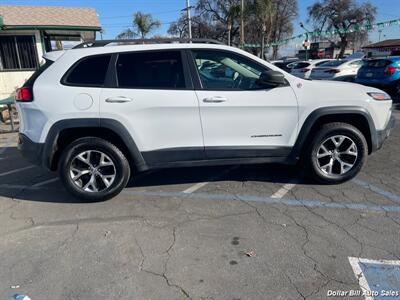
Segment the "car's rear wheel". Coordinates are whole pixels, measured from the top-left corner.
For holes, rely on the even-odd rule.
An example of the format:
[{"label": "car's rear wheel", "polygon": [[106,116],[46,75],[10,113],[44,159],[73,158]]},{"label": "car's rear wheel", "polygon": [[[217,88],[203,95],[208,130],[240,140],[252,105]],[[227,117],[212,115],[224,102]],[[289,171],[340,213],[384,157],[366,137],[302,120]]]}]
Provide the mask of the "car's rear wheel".
[{"label": "car's rear wheel", "polygon": [[59,163],[59,174],[66,189],[75,196],[80,199],[91,201],[98,201],[110,199],[119,193],[126,185],[130,176],[130,169],[129,164],[125,156],[116,146],[109,142],[99,138],[92,137],[77,139],[64,150]]},{"label": "car's rear wheel", "polygon": [[344,123],[330,123],[324,125],[315,135],[308,148],[306,154],[306,161],[308,162],[309,170],[314,179],[320,182],[332,184],[339,183],[349,180],[356,176],[360,171],[366,160],[368,153],[368,146],[364,135],[354,126]]}]

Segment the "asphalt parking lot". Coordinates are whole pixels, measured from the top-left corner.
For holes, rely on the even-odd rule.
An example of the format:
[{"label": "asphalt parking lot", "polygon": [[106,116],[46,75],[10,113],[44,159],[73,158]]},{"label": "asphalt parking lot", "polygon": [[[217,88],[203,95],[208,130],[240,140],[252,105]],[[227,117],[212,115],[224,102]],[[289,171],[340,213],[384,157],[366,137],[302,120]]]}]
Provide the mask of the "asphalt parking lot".
[{"label": "asphalt parking lot", "polygon": [[[256,165],[166,170],[141,174],[117,197],[109,201],[96,203],[83,203],[67,194],[55,175],[25,162],[16,150],[16,134],[0,134],[0,299],[8,299],[12,294],[21,293],[35,299],[319,299],[324,299],[336,292],[372,290],[400,291],[400,139],[400,110],[395,110],[397,126],[382,150],[369,157],[366,167],[356,179],[341,185],[331,186],[318,185],[309,181],[298,168],[279,165]],[[344,298],[367,299],[363,296],[346,294]],[[400,299],[400,297],[385,297],[378,295],[374,299]]]}]

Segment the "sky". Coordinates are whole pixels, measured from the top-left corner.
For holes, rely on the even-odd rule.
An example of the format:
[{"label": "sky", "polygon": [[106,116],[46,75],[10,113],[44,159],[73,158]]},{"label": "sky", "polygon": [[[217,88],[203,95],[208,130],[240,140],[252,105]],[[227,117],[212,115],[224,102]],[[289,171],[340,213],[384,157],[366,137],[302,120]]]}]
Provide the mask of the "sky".
[{"label": "sky", "polygon": [[[105,32],[103,38],[108,39],[113,39],[119,33],[131,25],[132,16],[136,11],[140,11],[152,14],[154,18],[159,20],[162,25],[159,29],[153,32],[153,34],[162,35],[166,35],[170,23],[178,19],[182,9],[186,7],[186,0],[0,0],[0,5],[42,5],[55,6],[78,7],[91,7],[96,9]],[[400,19],[400,0],[370,0],[370,2],[378,8],[377,22],[395,19]],[[314,0],[298,0],[299,6],[299,17],[294,23],[295,27],[294,36],[304,32],[299,23],[304,22],[308,28],[312,28],[312,24],[306,24],[307,18],[307,7],[316,1]],[[384,28],[381,34],[381,39],[392,38],[400,38],[400,26]],[[379,39],[379,33],[375,32],[370,35],[371,42],[377,42]],[[195,5],[197,0],[191,0],[191,5]],[[296,48],[295,44],[288,46],[288,48]],[[300,45],[302,41],[295,41]],[[357,0],[362,3],[367,1]]]}]

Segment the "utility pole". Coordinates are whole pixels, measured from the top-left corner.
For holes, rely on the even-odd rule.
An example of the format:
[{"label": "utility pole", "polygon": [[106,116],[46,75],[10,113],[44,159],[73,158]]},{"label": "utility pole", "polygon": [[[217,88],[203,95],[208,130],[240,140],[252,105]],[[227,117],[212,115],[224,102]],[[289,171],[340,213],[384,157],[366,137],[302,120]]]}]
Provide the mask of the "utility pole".
[{"label": "utility pole", "polygon": [[244,48],[244,0],[241,0],[241,21],[240,38],[240,44],[241,48]]},{"label": "utility pole", "polygon": [[306,38],[304,42],[303,41],[303,46],[305,50],[305,58],[306,56],[305,60],[308,60],[308,50],[310,46],[309,35],[311,32],[307,29],[305,27],[303,22],[300,22],[300,27],[304,29],[306,31],[305,36],[306,34]]},{"label": "utility pole", "polygon": [[190,4],[190,0],[186,0],[186,7],[188,23],[188,30],[189,38],[191,41],[192,37],[192,31],[190,11],[191,7]]}]

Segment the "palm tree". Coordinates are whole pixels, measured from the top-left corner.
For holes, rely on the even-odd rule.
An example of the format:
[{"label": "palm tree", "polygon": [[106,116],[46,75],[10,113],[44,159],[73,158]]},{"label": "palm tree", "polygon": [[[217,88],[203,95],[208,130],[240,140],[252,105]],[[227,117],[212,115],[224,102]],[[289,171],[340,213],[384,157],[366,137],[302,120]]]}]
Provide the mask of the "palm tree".
[{"label": "palm tree", "polygon": [[151,14],[147,14],[140,12],[138,12],[134,14],[133,23],[134,34],[139,36],[143,39],[153,30],[160,27],[162,25],[161,24],[158,20],[154,20]]},{"label": "palm tree", "polygon": [[233,24],[238,17],[240,16],[241,12],[241,6],[239,5],[232,5],[227,7],[223,6],[222,7],[223,14],[225,15],[226,23],[228,34],[228,44],[230,47],[231,41],[231,33]]},{"label": "palm tree", "polygon": [[[273,26],[273,21],[274,11],[273,4],[271,0],[257,0],[256,3],[256,13],[258,18],[261,23],[262,36],[261,41],[261,57],[265,60],[264,56],[265,38],[267,38],[267,43],[269,43],[272,30],[271,29]],[[266,34],[267,32],[267,36],[265,36]]]}]

